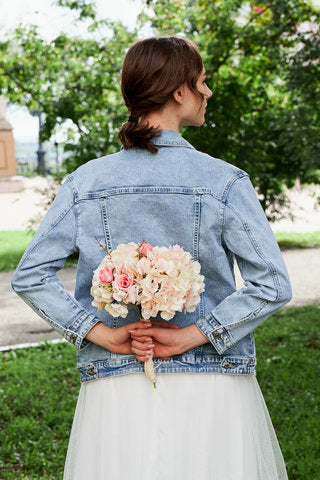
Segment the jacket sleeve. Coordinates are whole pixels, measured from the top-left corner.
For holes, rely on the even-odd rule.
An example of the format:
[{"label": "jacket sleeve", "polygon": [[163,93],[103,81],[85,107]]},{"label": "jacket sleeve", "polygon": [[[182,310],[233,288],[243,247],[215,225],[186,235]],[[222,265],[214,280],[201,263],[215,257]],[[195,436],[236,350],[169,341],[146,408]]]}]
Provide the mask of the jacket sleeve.
[{"label": "jacket sleeve", "polygon": [[292,296],[290,283],[286,267],[281,253],[267,219],[258,199],[247,173],[235,180],[230,188],[224,204],[224,219],[222,233],[222,241],[226,248],[233,253],[237,261],[245,286],[228,296],[204,317],[199,319],[196,324],[213,345],[219,354],[223,354],[227,350],[248,334],[261,323],[289,301]]},{"label": "jacket sleeve", "polygon": [[100,320],[91,313],[85,310],[77,300],[71,295],[66,290],[56,274],[64,265],[66,259],[69,255],[78,250],[77,245],[77,208],[75,202],[76,188],[72,176],[69,176],[60,189],[55,199],[20,261],[12,279],[12,288],[35,312],[65,337],[65,339],[79,348],[83,348],[88,342],[85,338],[86,333]]}]

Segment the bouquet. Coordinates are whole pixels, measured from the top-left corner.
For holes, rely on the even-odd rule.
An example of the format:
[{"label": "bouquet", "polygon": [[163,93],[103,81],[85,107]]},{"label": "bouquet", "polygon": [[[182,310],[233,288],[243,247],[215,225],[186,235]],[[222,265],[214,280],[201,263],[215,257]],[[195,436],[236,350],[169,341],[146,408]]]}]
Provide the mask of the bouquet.
[{"label": "bouquet", "polygon": [[[110,250],[94,272],[92,286],[90,292],[93,297],[92,305],[100,311],[104,309],[114,317],[126,317],[128,313],[128,305],[135,305],[139,307],[141,321],[150,321],[150,317],[156,317],[159,312],[161,318],[168,321],[172,319],[176,312],[193,312],[200,300],[200,295],[204,290],[204,278],[200,273],[201,267],[199,261],[193,261],[191,255],[178,245],[167,247],[152,246],[145,241],[139,243],[119,244],[115,250]],[[145,363],[145,374],[156,386],[156,382],[152,354]]]}]

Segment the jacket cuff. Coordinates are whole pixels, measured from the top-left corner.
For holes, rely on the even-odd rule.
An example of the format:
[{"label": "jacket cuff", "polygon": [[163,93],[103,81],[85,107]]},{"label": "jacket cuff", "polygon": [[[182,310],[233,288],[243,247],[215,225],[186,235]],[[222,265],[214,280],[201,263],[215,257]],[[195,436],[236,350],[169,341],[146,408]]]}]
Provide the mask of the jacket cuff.
[{"label": "jacket cuff", "polygon": [[230,334],[226,328],[220,324],[214,316],[210,312],[204,317],[199,319],[196,323],[197,326],[201,331],[208,339],[212,344],[220,356],[228,349],[234,345]]},{"label": "jacket cuff", "polygon": [[86,347],[90,342],[85,337],[91,328],[96,324],[101,321],[96,317],[92,314],[89,314],[85,312],[85,313],[77,318],[74,323],[69,326],[64,335],[67,341],[75,345],[80,350]]}]

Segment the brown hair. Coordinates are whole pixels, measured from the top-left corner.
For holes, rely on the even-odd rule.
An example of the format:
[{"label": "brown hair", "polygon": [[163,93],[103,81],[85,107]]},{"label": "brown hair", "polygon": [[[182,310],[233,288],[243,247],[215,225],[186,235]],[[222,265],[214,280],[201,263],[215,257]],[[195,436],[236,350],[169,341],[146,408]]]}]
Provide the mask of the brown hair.
[{"label": "brown hair", "polygon": [[123,64],[121,86],[122,94],[130,115],[128,121],[120,128],[119,137],[125,149],[136,147],[146,149],[153,153],[157,153],[157,149],[151,140],[160,134],[159,130],[146,124],[141,125],[140,118],[148,113],[159,110],[171,99],[174,91],[185,83],[191,91],[203,99],[203,95],[196,89],[196,82],[203,69],[203,63],[197,47],[193,42],[184,38],[174,37],[161,37],[159,38],[151,38],[139,41],[128,50]]}]

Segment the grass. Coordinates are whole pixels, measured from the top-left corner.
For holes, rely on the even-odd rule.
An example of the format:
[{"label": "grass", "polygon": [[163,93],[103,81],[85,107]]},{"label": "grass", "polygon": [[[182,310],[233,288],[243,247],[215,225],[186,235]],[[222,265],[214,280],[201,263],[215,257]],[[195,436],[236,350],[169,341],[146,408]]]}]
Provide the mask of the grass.
[{"label": "grass", "polygon": [[320,230],[315,232],[307,233],[283,232],[276,232],[275,235],[277,241],[281,249],[296,248],[305,248],[320,247]]},{"label": "grass", "polygon": [[[31,230],[23,231],[16,231],[0,231],[0,272],[9,271],[15,269],[20,259],[31,240],[35,232]],[[294,248],[299,248],[320,247],[320,231],[317,232],[309,233],[302,233],[280,232],[276,233],[275,236],[281,249]],[[77,263],[77,253],[68,258],[65,265],[66,267],[75,266]]]},{"label": "grass", "polygon": [[[0,231],[0,272],[15,270],[16,267],[25,250],[30,242],[35,232],[32,230],[18,231],[20,230],[9,230],[7,231]],[[72,254],[67,260],[65,266],[68,267],[73,266],[77,264],[77,256]]]},{"label": "grass", "polygon": [[[79,378],[75,368],[76,352],[73,346],[62,343],[2,353],[0,357],[0,377],[2,404],[0,416],[0,478],[4,480],[21,480],[34,479],[43,480],[62,479],[63,468],[71,425],[79,389]],[[294,480],[317,479],[320,469],[320,457],[318,437],[319,428],[320,368],[320,342],[319,338],[320,310],[319,305],[295,308],[285,308],[258,327],[255,334],[258,359],[258,379],[270,413],[287,466],[289,479]]]},{"label": "grass", "polygon": [[319,381],[320,371],[320,339],[319,335],[320,319],[320,305],[300,307],[291,307],[282,309],[258,328],[255,333],[258,363],[258,379],[266,401],[282,450],[287,465],[289,480],[302,480],[318,478],[320,469],[319,415],[320,385]]},{"label": "grass", "polygon": [[14,270],[29,243],[34,235],[34,231],[30,230],[24,231],[0,231],[0,271],[7,271]]},{"label": "grass", "polygon": [[1,452],[0,457],[0,478],[5,480],[36,479],[62,479],[62,472],[67,446],[68,437],[70,430],[79,387],[79,378],[75,368],[76,358],[75,349],[69,344],[48,344],[38,347],[18,350],[1,354],[1,367],[0,374],[1,392],[0,437]]}]

